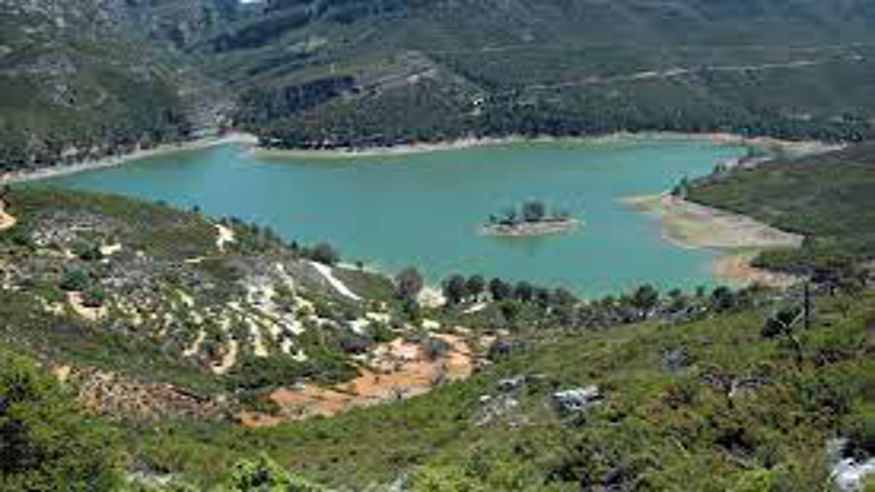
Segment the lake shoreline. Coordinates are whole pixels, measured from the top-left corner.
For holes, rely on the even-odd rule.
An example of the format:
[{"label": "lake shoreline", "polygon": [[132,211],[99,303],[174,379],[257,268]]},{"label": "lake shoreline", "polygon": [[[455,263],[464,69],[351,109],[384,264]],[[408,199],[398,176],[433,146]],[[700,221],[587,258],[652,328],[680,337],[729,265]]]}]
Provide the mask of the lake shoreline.
[{"label": "lake shoreline", "polygon": [[621,200],[634,209],[653,216],[659,220],[663,235],[669,241],[682,247],[717,250],[724,254],[713,263],[713,270],[716,277],[740,285],[760,284],[783,287],[794,283],[799,280],[792,276],[755,267],[751,263],[760,252],[771,249],[800,247],[804,237],[784,231],[742,215],[703,205],[664,193],[659,195],[650,195],[626,198]]},{"label": "lake shoreline", "polygon": [[844,146],[814,140],[794,141],[777,139],[770,137],[747,137],[735,134],[718,133],[642,132],[616,132],[611,134],[575,137],[562,137],[546,136],[530,137],[515,135],[503,137],[463,138],[432,143],[417,143],[386,147],[350,147],[331,149],[281,149],[260,146],[258,136],[243,132],[233,132],[225,136],[208,137],[172,144],[163,144],[151,149],[140,150],[125,154],[86,161],[70,165],[62,165],[0,174],[0,186],[41,180],[93,170],[119,166],[139,159],[181,152],[195,151],[227,144],[242,144],[247,146],[254,157],[279,160],[312,158],[328,161],[372,157],[395,157],[487,147],[521,144],[554,143],[591,143],[650,140],[669,141],[673,140],[709,142],[718,145],[736,145],[758,147],[777,147],[804,154],[827,152],[840,149]]},{"label": "lake shoreline", "polygon": [[208,137],[172,144],[162,144],[150,149],[144,149],[125,154],[84,161],[70,165],[62,165],[17,172],[10,172],[0,175],[0,185],[5,185],[35,181],[73,174],[87,171],[120,166],[130,162],[146,158],[176,153],[195,151],[228,144],[257,145],[257,137],[244,133],[232,133],[221,137]]},{"label": "lake shoreline", "polygon": [[589,143],[610,142],[624,140],[668,140],[703,141],[720,145],[738,145],[756,147],[776,147],[804,154],[825,152],[840,149],[844,146],[813,140],[790,141],[767,137],[747,137],[736,134],[709,132],[703,133],[658,132],[617,132],[603,135],[558,137],[548,136],[527,137],[520,135],[511,135],[503,137],[468,137],[432,143],[424,142],[392,146],[356,147],[342,147],[327,149],[288,149],[260,146],[254,147],[252,151],[257,158],[294,159],[309,158],[331,160],[370,157],[387,157],[411,155],[517,144],[548,143]]}]

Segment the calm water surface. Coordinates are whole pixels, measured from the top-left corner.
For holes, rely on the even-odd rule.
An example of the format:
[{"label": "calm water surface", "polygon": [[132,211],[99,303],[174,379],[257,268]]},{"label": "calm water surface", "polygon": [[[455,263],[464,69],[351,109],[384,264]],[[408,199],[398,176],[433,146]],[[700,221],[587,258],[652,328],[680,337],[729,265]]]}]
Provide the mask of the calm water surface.
[{"label": "calm water surface", "polygon": [[[564,285],[588,297],[616,292],[646,281],[665,287],[714,284],[711,264],[717,252],[679,247],[662,238],[657,220],[626,208],[619,200],[623,197],[661,192],[683,177],[706,174],[717,161],[741,155],[744,149],[685,139],[659,140],[632,139],[603,141],[517,144],[404,156],[332,159],[318,158],[256,158],[242,146],[232,145],[143,159],[123,166],[49,179],[52,186],[113,193],[162,201],[187,209],[197,205],[212,216],[233,216],[270,226],[286,238],[312,243],[326,240],[338,246],[346,259],[361,259],[383,270],[394,271],[416,264],[433,282],[455,273],[476,273],[555,286]],[[585,221],[585,226],[571,235],[518,239],[501,239],[478,235],[478,227],[491,215],[530,199],[538,199]]]}]

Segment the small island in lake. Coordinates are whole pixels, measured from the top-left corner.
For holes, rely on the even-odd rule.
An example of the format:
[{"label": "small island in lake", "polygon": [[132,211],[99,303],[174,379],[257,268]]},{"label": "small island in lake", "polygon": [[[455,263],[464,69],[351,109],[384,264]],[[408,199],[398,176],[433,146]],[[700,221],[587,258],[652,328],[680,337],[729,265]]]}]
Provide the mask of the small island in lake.
[{"label": "small island in lake", "polygon": [[544,203],[539,201],[528,201],[518,208],[512,208],[506,211],[501,215],[491,215],[487,224],[483,226],[482,233],[486,235],[515,237],[562,234],[572,232],[580,225],[582,221],[572,218],[568,212],[550,212]]}]

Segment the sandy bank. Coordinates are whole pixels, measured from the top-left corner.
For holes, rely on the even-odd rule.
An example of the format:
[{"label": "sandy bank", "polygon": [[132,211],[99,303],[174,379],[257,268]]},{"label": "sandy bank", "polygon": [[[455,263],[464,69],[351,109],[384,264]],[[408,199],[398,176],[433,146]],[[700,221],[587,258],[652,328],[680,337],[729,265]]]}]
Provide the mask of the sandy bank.
[{"label": "sandy bank", "polygon": [[256,157],[265,158],[313,158],[334,159],[372,157],[400,156],[522,143],[553,143],[557,142],[580,143],[607,143],[625,140],[665,140],[672,141],[685,140],[704,141],[720,145],[743,145],[765,148],[780,148],[795,155],[818,153],[839,149],[841,146],[815,141],[790,141],[764,137],[751,138],[739,135],[720,133],[625,132],[617,132],[612,134],[570,137],[541,136],[533,137],[518,135],[511,135],[504,137],[469,137],[441,142],[408,144],[391,146],[359,147],[343,147],[331,149],[286,149],[263,147],[257,147],[253,152]]},{"label": "sandy bank", "polygon": [[717,249],[726,252],[727,256],[720,259],[714,265],[716,276],[736,284],[747,285],[758,282],[769,285],[782,286],[794,281],[791,277],[751,267],[751,261],[761,250],[777,248],[795,248],[801,246],[803,237],[783,231],[745,216],[693,203],[667,194],[629,198],[624,201],[638,210],[654,215],[660,220],[665,238],[686,247]]},{"label": "sandy bank", "polygon": [[800,247],[803,237],[789,233],[759,222],[749,217],[709,207],[681,199],[668,194],[628,198],[623,200],[637,209],[657,216],[661,221],[666,237],[685,246],[718,249],[761,249],[781,247]]},{"label": "sandy bank", "polygon": [[392,146],[376,147],[347,147],[332,149],[286,149],[259,147],[254,150],[254,156],[261,158],[317,158],[334,159],[372,157],[401,156],[483,147],[503,145],[541,139],[527,139],[520,137],[505,137],[503,138],[466,138],[444,142],[428,143],[418,143]]},{"label": "sandy bank", "polygon": [[6,205],[2,199],[0,199],[0,232],[11,228],[17,223],[16,218],[7,212],[6,211]]},{"label": "sandy bank", "polygon": [[97,169],[113,167],[144,158],[181,152],[200,150],[216,146],[235,143],[249,145],[257,144],[257,136],[241,133],[235,133],[220,137],[209,137],[177,144],[167,144],[148,149],[138,150],[127,154],[86,161],[71,165],[62,165],[18,172],[11,172],[0,175],[0,185],[32,181]]},{"label": "sandy bank", "polygon": [[714,263],[714,271],[717,278],[724,279],[734,285],[747,286],[757,284],[776,287],[788,287],[799,282],[798,278],[790,275],[754,267],[751,262],[757,257],[758,252],[745,252],[747,253],[731,254],[717,259]]}]

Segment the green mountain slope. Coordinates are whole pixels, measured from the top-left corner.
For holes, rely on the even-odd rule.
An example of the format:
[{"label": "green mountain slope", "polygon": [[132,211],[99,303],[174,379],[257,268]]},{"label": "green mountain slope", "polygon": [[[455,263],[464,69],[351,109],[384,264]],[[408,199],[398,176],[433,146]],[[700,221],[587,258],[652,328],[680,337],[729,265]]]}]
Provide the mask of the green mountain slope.
[{"label": "green mountain slope", "polygon": [[148,145],[158,142],[185,138],[191,130],[177,82],[179,74],[175,66],[155,54],[149,45],[125,27],[108,7],[92,0],[65,1],[42,0],[34,2],[4,2],[0,11],[0,171],[49,165],[132,150],[138,144]]},{"label": "green mountain slope", "polygon": [[648,129],[688,131],[724,130],[781,136],[857,139],[868,134],[873,110],[865,91],[873,79],[870,26],[875,15],[869,2],[759,1],[744,2],[623,0],[618,2],[502,1],[409,1],[269,1],[260,12],[249,12],[223,33],[192,48],[204,57],[206,71],[229,82],[240,95],[239,123],[281,146],[372,145],[457,137],[469,134],[569,134]]},{"label": "green mountain slope", "polygon": [[38,166],[130,149],[136,144],[184,138],[192,128],[222,127],[231,116],[238,127],[260,134],[266,144],[282,147],[316,147],[384,145],[478,135],[575,135],[628,130],[720,131],[855,141],[870,136],[874,109],[867,92],[873,81],[872,6],[866,1],[759,0],[740,3],[694,0],[663,2],[640,0],[566,2],[562,1],[332,0],[271,1],[242,4],[229,0],[66,2],[42,0],[25,4],[5,2],[2,9],[0,124],[6,169]]}]

